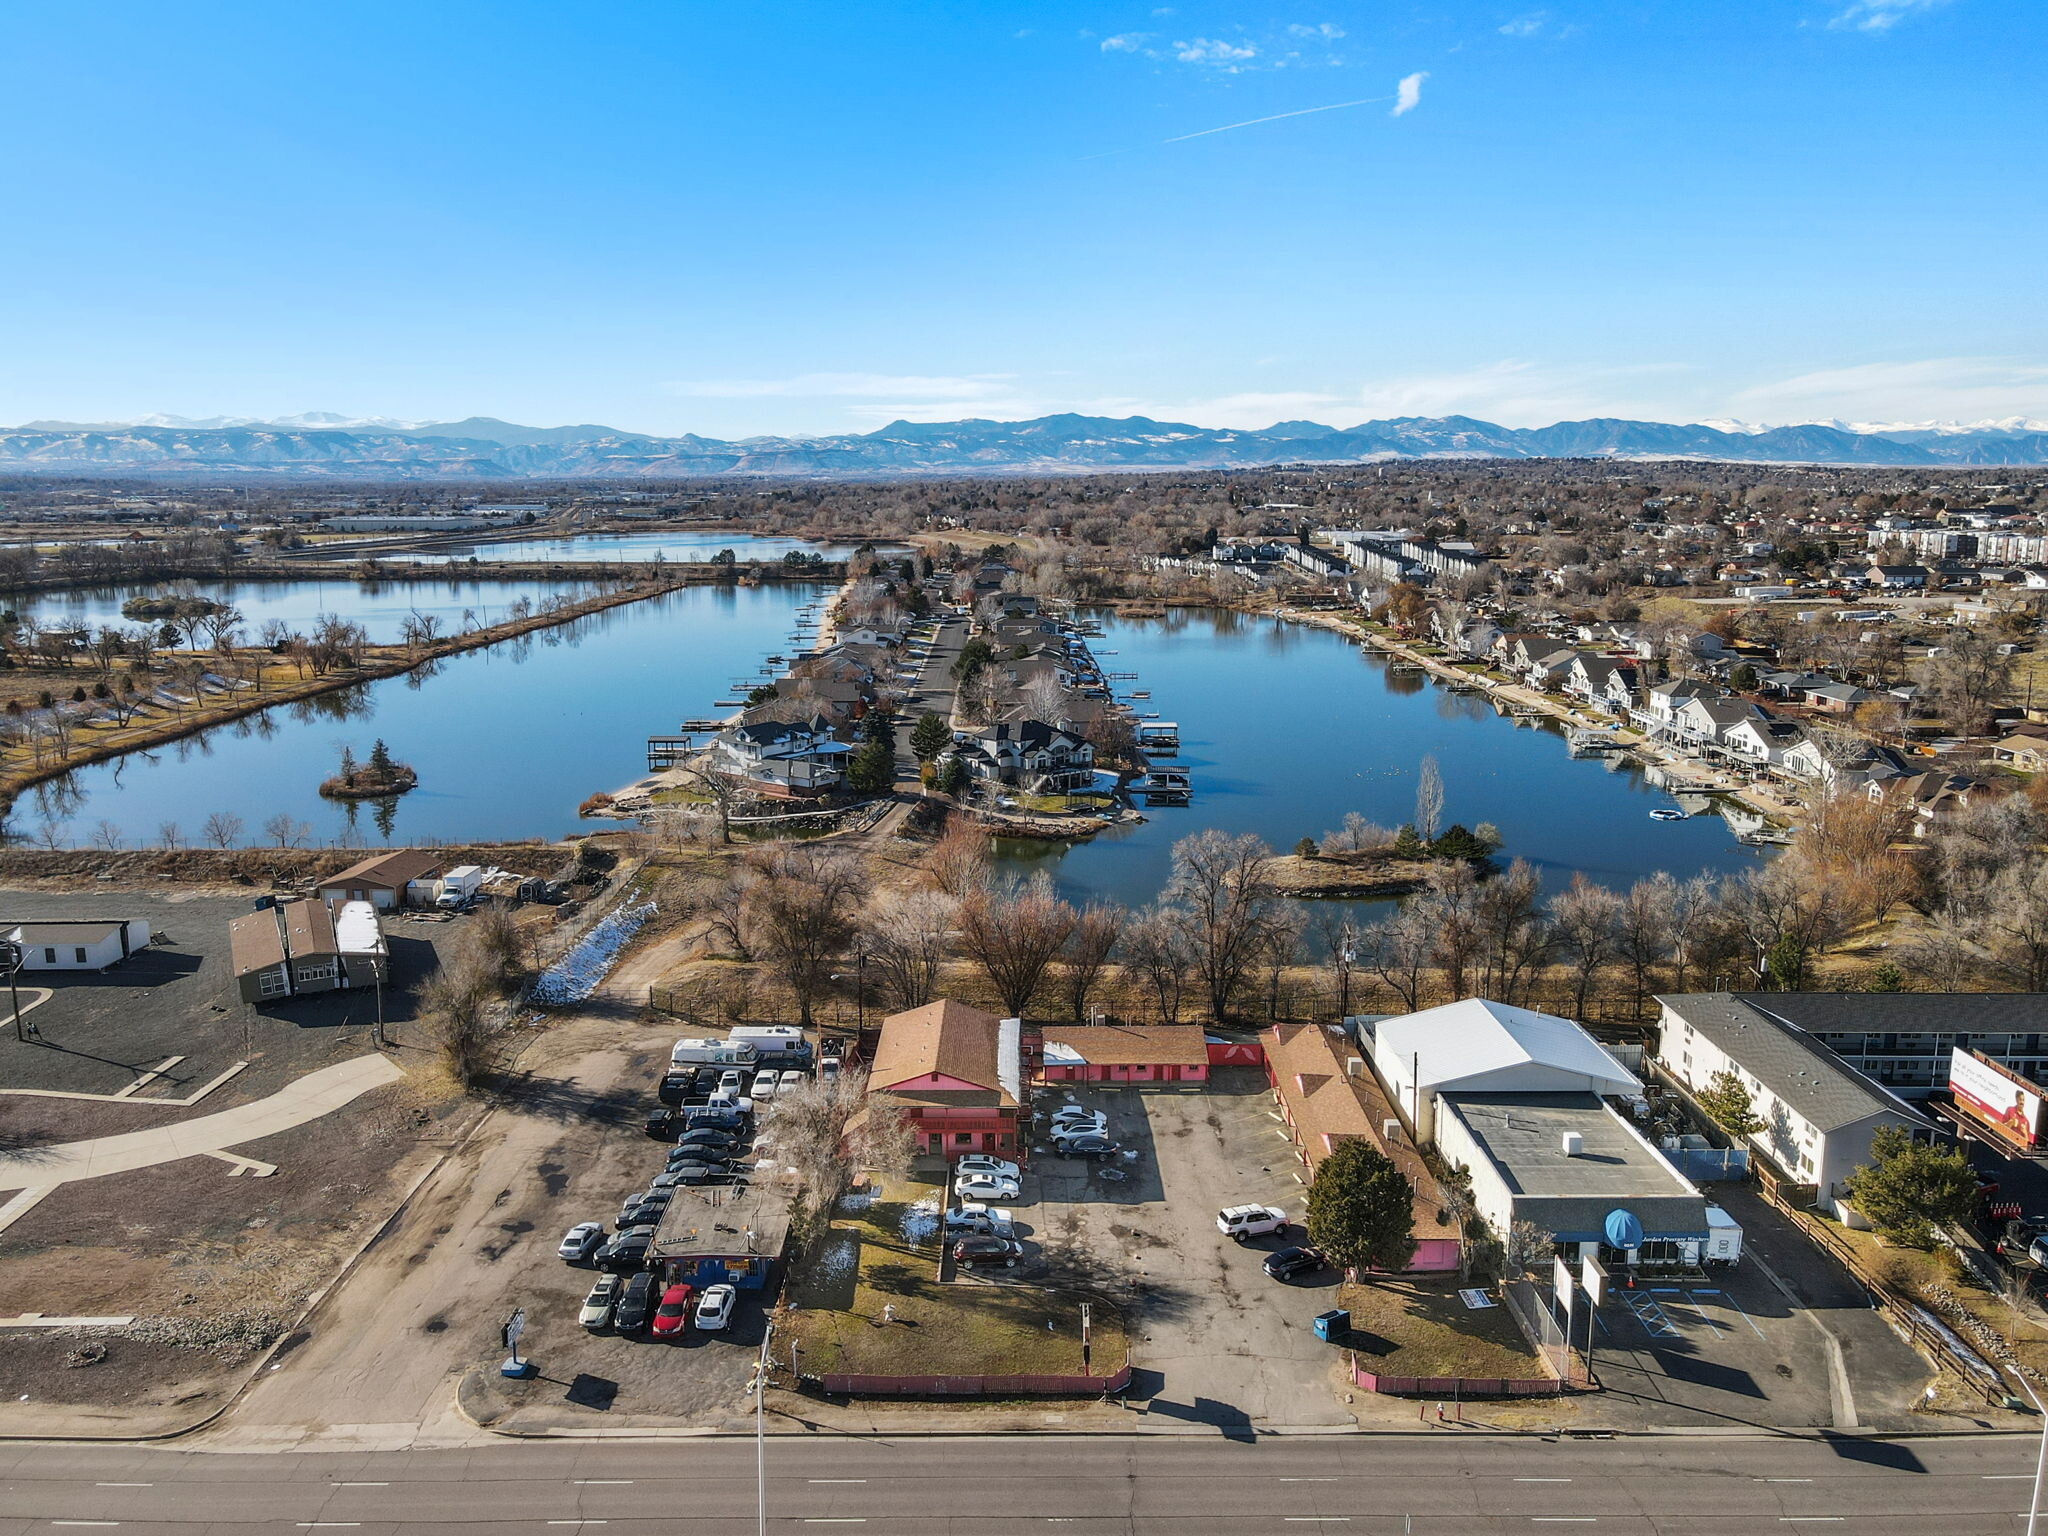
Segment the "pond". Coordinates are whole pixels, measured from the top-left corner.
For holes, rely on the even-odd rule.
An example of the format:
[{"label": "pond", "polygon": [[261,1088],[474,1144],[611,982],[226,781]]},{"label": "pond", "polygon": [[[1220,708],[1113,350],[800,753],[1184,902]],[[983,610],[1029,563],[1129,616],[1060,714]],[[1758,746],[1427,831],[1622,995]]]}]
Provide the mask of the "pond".
[{"label": "pond", "polygon": [[[247,842],[280,813],[307,825],[311,842],[366,839],[370,844],[552,837],[611,824],[580,822],[575,808],[592,791],[617,789],[645,775],[645,737],[673,731],[681,719],[710,714],[733,680],[753,674],[766,654],[785,651],[797,609],[823,589],[803,583],[752,588],[707,586],[682,589],[435,663],[432,672],[390,678],[254,715],[164,747],[85,768],[20,795],[9,822],[12,833],[39,837],[46,821],[70,844],[88,843],[102,820],[118,829],[125,844],[155,843],[167,821],[196,843],[202,823],[216,812],[240,816]],[[378,737],[420,773],[420,787],[395,801],[351,806],[325,800],[316,793],[346,743],[361,759]]]},{"label": "pond", "polygon": [[1007,861],[1012,869],[1047,868],[1068,896],[1140,904],[1154,900],[1169,877],[1173,842],[1208,827],[1256,834],[1279,852],[1338,827],[1349,810],[1390,828],[1412,820],[1420,762],[1433,754],[1445,785],[1445,824],[1492,822],[1503,835],[1502,858],[1525,857],[1553,891],[1578,872],[1617,889],[1661,869],[1680,878],[1752,867],[1757,857],[1718,815],[1661,824],[1646,813],[1673,801],[1622,759],[1571,759],[1561,734],[1500,718],[1481,695],[1452,694],[1416,675],[1388,673],[1386,661],[1329,630],[1216,610],[1173,610],[1163,619],[1100,618],[1105,636],[1091,642],[1106,671],[1139,674],[1117,687],[1151,692],[1137,707],[1181,724],[1182,752],[1170,761],[1190,769],[1195,795],[1187,807],[1146,807],[1146,822],[1075,845],[1008,845]]},{"label": "pond", "polygon": [[25,621],[45,629],[128,625],[120,609],[130,597],[187,594],[236,605],[247,619],[244,641],[256,641],[266,621],[277,618],[299,633],[311,632],[319,615],[333,613],[364,625],[373,644],[401,641],[403,622],[412,611],[439,617],[444,634],[470,627],[471,617],[479,627],[505,621],[513,604],[522,599],[533,605],[556,593],[580,593],[587,588],[575,579],[481,580],[452,576],[363,582],[346,579],[148,583],[21,593],[6,600]]},{"label": "pond", "polygon": [[525,540],[481,537],[479,541],[442,545],[431,551],[396,551],[374,555],[381,562],[448,564],[468,561],[569,562],[706,561],[727,548],[740,560],[779,560],[792,551],[819,554],[830,561],[844,559],[860,546],[717,530],[651,531],[620,534],[584,534]]}]

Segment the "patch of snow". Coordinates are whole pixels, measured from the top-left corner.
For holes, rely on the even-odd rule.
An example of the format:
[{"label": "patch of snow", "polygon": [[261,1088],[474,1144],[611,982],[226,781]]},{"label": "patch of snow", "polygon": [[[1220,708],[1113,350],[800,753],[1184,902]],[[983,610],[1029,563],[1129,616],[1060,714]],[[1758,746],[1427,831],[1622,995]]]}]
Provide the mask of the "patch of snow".
[{"label": "patch of snow", "polygon": [[855,1189],[850,1189],[840,1196],[836,1207],[842,1212],[851,1214],[866,1210],[876,1199],[878,1192],[874,1185],[868,1185]]},{"label": "patch of snow", "polygon": [[940,1209],[938,1197],[930,1196],[905,1209],[900,1220],[900,1232],[906,1240],[915,1244],[925,1243],[934,1237],[940,1225]]},{"label": "patch of snow", "polygon": [[835,1237],[818,1256],[812,1267],[813,1277],[830,1280],[844,1279],[857,1269],[860,1245],[857,1238],[848,1233],[843,1239]]},{"label": "patch of snow", "polygon": [[530,993],[531,1001],[545,1005],[558,1005],[586,1000],[602,982],[623,949],[656,910],[652,902],[619,906],[593,926],[569,951],[539,976]]}]

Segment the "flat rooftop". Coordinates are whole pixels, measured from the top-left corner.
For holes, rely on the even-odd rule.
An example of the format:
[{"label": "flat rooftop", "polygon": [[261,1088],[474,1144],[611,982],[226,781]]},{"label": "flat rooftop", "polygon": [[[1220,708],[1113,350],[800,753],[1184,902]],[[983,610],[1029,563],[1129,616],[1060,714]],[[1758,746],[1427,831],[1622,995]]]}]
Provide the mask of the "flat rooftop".
[{"label": "flat rooftop", "polygon": [[782,1256],[790,1222],[793,1190],[777,1181],[767,1179],[748,1185],[689,1186],[677,1189],[660,1220],[649,1257],[660,1258],[761,1256],[772,1260]]},{"label": "flat rooftop", "polygon": [[[1517,1214],[1543,1225],[1564,1240],[1590,1240],[1599,1233],[1607,1213],[1620,1206],[1635,1214],[1649,1237],[1706,1235],[1705,1199],[1678,1171],[1592,1094],[1444,1094],[1439,1096],[1439,1111],[1455,1116],[1492,1164],[1498,1177],[1516,1197]],[[1577,1132],[1583,1140],[1580,1155],[1568,1157],[1562,1148],[1565,1133]]]}]

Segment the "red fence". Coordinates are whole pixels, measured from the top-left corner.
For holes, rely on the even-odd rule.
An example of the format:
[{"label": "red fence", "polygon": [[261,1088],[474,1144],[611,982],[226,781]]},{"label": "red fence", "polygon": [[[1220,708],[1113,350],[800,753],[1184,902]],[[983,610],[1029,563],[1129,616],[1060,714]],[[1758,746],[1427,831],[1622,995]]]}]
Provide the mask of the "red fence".
[{"label": "red fence", "polygon": [[1131,1368],[1128,1362],[1112,1375],[893,1376],[889,1375],[826,1374],[818,1379],[826,1393],[861,1396],[967,1397],[980,1396],[1096,1396],[1122,1390],[1130,1382]]},{"label": "red fence", "polygon": [[1208,1062],[1213,1066],[1230,1066],[1235,1065],[1262,1066],[1266,1064],[1266,1056],[1262,1045],[1258,1041],[1240,1042],[1209,1040],[1206,1044]]},{"label": "red fence", "polygon": [[1351,1375],[1355,1384],[1370,1392],[1391,1395],[1411,1395],[1453,1399],[1480,1397],[1516,1397],[1558,1395],[1567,1390],[1564,1382],[1554,1378],[1523,1380],[1492,1378],[1418,1378],[1378,1375],[1359,1369],[1355,1355],[1351,1362]]}]

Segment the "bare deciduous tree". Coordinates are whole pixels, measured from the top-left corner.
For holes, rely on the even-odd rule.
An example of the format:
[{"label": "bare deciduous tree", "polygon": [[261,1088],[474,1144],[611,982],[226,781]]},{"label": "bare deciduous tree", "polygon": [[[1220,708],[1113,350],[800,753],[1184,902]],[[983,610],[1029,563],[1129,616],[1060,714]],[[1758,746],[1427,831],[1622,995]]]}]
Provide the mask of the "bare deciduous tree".
[{"label": "bare deciduous tree", "polygon": [[223,850],[232,846],[240,839],[243,829],[242,819],[236,814],[224,812],[215,812],[208,815],[202,825],[201,836],[209,846]]},{"label": "bare deciduous tree", "polygon": [[1600,974],[1617,956],[1622,900],[1605,887],[1586,880],[1583,874],[1575,874],[1567,889],[1551,899],[1548,908],[1558,951],[1573,968],[1573,1018],[1585,1019],[1588,1001]]},{"label": "bare deciduous tree", "polygon": [[1091,996],[1115,952],[1130,921],[1130,912],[1117,904],[1092,903],[1082,909],[1058,961],[1070,1010],[1077,1021],[1087,1021]]},{"label": "bare deciduous tree", "polygon": [[934,1000],[957,916],[958,901],[937,890],[915,890],[907,892],[886,892],[875,901],[861,923],[863,949],[883,995],[901,1010],[919,1007]]},{"label": "bare deciduous tree", "polygon": [[1445,796],[1442,777],[1434,754],[1423,757],[1419,770],[1415,806],[1415,830],[1423,842],[1434,842],[1441,830]]},{"label": "bare deciduous tree", "polygon": [[943,832],[932,848],[929,864],[934,879],[941,891],[957,899],[987,885],[992,868],[987,833],[967,816],[956,813],[948,816]]},{"label": "bare deciduous tree", "polygon": [[803,1027],[812,1025],[815,1002],[828,988],[835,959],[847,949],[855,934],[854,917],[867,882],[853,859],[836,849],[797,845],[775,850],[748,899],[758,954],[766,960],[794,997]]},{"label": "bare deciduous tree", "polygon": [[962,951],[984,971],[1008,1014],[1023,1017],[1052,963],[1071,934],[1078,919],[1073,907],[1055,896],[1049,876],[1041,872],[1022,884],[1002,880],[969,892],[959,904],[959,929]]},{"label": "bare deciduous tree", "polygon": [[1228,1018],[1238,996],[1259,959],[1275,904],[1265,878],[1272,851],[1253,834],[1234,835],[1214,828],[1179,840],[1173,849],[1173,872],[1166,889],[1166,898],[1179,912],[1214,1019]]},{"label": "bare deciduous tree", "polygon": [[1185,991],[1194,967],[1194,957],[1178,914],[1155,905],[1136,915],[1127,928],[1121,946],[1123,969],[1142,978],[1161,1023],[1176,1023],[1180,1019]]}]

